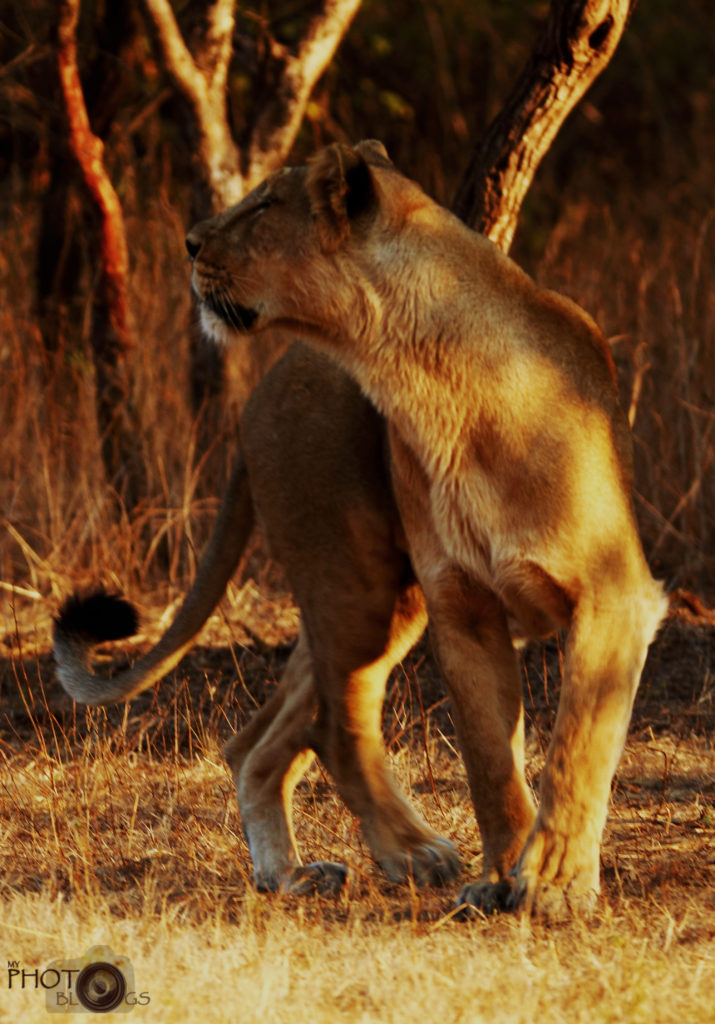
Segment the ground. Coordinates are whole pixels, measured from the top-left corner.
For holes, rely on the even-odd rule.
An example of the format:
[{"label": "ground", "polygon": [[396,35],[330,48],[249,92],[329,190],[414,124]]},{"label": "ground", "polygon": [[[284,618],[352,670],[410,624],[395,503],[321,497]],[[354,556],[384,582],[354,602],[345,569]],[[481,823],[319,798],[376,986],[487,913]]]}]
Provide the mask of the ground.
[{"label": "ground", "polygon": [[[274,686],[295,637],[298,615],[288,595],[269,580],[234,588],[192,652],[163,684],[124,707],[89,712],[75,707],[55,682],[48,648],[51,606],[15,603],[0,650],[0,880],[0,919],[9,959],[36,969],[102,941],[130,957],[149,1004],[135,1007],[142,1020],[406,1020],[419,1014],[429,1020],[550,1021],[715,1021],[715,619],[693,596],[678,594],[645,669],[626,748],[614,787],[602,858],[603,897],[595,920],[548,928],[513,917],[458,922],[450,912],[459,883],[479,870],[480,848],[446,698],[425,639],[392,678],[385,706],[385,738],[394,769],[431,824],[457,842],[465,865],[462,880],[447,890],[389,885],[369,861],[354,821],[338,801],[328,778],[316,766],[296,795],[298,839],[308,858],[346,859],[352,874],[347,892],[332,901],[255,894],[230,778],[220,756],[220,745]],[[526,650],[523,662],[529,776],[536,788],[559,690],[560,643],[555,641]],[[27,988],[4,992],[0,1020],[46,1020],[45,993]],[[146,630],[136,643],[104,655],[116,665],[156,636],[163,620],[148,613]]]}]

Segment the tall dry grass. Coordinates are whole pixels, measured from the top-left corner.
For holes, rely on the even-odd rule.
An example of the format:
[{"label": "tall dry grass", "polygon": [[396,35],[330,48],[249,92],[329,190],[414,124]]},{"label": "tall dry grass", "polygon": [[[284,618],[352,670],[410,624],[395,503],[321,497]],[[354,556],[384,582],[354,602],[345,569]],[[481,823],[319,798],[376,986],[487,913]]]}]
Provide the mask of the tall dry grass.
[{"label": "tall dry grass", "polygon": [[[249,855],[240,831],[232,784],[219,757],[218,738],[229,723],[203,703],[205,689],[181,673],[162,699],[144,698],[127,710],[75,710],[56,693],[46,658],[38,657],[38,672],[31,689],[18,664],[15,714],[4,713],[4,736],[11,721],[23,744],[0,744],[0,920],[8,958],[30,973],[57,959],[76,959],[94,944],[108,945],[134,965],[136,988],[151,1000],[133,1013],[146,1022],[303,1021],[403,1021],[417,1018],[501,1022],[627,1021],[632,1024],[714,1020],[715,940],[712,851],[715,768],[712,745],[705,738],[656,736],[643,721],[628,743],[604,848],[605,899],[595,919],[548,928],[512,917],[455,921],[450,911],[458,883],[446,891],[388,885],[370,864],[356,827],[318,767],[296,793],[297,840],[308,858],[346,859],[352,874],[350,887],[336,901],[257,895],[251,885]],[[392,768],[430,823],[459,844],[467,876],[477,870],[480,853],[463,770],[453,751],[448,720],[433,717],[425,740],[412,702],[394,699],[387,714],[401,740],[393,745]],[[47,1021],[44,993],[33,988],[7,990],[3,971],[3,1020]],[[528,771],[533,776],[544,762],[537,735],[532,732],[528,747]],[[234,690],[231,705],[246,701]]]},{"label": "tall dry grass", "polygon": [[21,596],[56,600],[69,586],[95,577],[132,592],[159,584],[162,578],[174,583],[193,567],[192,524],[211,513],[216,502],[196,503],[195,492],[202,454],[195,451],[195,432],[188,406],[186,333],[191,312],[182,246],[182,228],[176,212],[157,202],[143,218],[128,216],[127,229],[132,251],[132,292],[136,345],[129,358],[134,393],[141,416],[150,491],[130,522],[104,477],[94,406],[94,379],[86,316],[78,322],[74,342],[52,353],[45,350],[37,321],[32,279],[37,225],[31,216],[5,229],[7,247],[0,260],[0,415],[3,426],[0,489],[0,578],[4,591],[0,596],[7,617],[10,587],[19,587]]}]

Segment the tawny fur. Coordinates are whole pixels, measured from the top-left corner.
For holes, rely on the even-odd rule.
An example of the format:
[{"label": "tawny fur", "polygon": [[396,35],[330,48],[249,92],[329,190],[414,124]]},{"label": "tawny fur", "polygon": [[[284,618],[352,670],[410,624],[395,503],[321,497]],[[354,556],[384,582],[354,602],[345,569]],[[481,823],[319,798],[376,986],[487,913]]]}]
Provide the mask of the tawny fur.
[{"label": "tawny fur", "polygon": [[[297,333],[351,374],[388,423],[391,479],[410,558],[423,590],[437,652],[455,705],[458,728],[486,853],[485,880],[499,882],[509,873],[510,903],[538,910],[590,904],[598,886],[598,855],[611,778],[617,765],[646,651],[667,607],[662,588],[651,577],[639,542],[632,506],[630,436],[619,406],[608,347],[594,322],[572,302],[540,288],[489,241],[469,230],[387,162],[379,144],[365,143],[357,147],[329,146],[309,166],[278,172],[235,207],[193,229],[188,240],[194,260],[193,287],[203,307],[204,326],[220,339],[236,335],[236,315],[254,333],[279,326]],[[508,623],[514,619],[530,635],[567,628],[566,672],[557,722],[542,779],[540,807],[535,817],[523,773],[523,714]],[[352,689],[325,691],[316,681],[319,707],[328,719],[344,716]],[[466,888],[462,899],[490,903],[482,884]]]},{"label": "tawny fur", "polygon": [[[540,289],[488,241],[471,232],[392,167],[378,143],[328,148],[310,166],[279,171],[237,206],[193,229],[187,240],[204,327],[220,340],[278,325],[306,337],[315,349],[295,346],[257,387],[242,421],[242,453],[195,583],[169,633],[136,666],[109,682],[90,673],[91,628],[83,628],[81,605],[58,623],[55,647],[61,681],[75,698],[98,704],[131,696],[164,674],[181,656],[223,592],[257,514],[275,557],[284,564],[302,613],[301,636],[275,695],[226,746],[259,888],[334,890],[346,877],[341,864],[301,864],[290,821],[291,791],[316,751],[334,777],[340,793],[360,820],[373,855],[391,878],[446,882],[459,870],[454,847],[419,819],[389,775],[380,734],[380,708],[389,671],[421,634],[429,614],[433,643],[449,690],[485,851],[482,878],[464,888],[459,901],[487,909],[523,907],[555,916],[571,908],[589,909],[598,886],[598,854],[611,777],[615,771],[646,649],[665,610],[665,598],[646,567],[631,508],[630,437],[618,405],[608,347],[590,318],[566,299]],[[568,629],[564,685],[536,811],[524,776],[523,709],[512,632],[540,635],[560,626]]]}]

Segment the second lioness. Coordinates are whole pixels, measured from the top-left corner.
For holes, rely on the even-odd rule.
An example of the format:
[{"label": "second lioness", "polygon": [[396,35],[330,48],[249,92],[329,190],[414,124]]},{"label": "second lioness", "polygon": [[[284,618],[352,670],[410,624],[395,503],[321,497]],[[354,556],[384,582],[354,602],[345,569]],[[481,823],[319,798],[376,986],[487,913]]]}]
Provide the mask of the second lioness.
[{"label": "second lioness", "polygon": [[[467,228],[391,166],[380,144],[366,143],[354,148],[336,145],[322,151],[310,165],[279,171],[236,206],[193,229],[187,240],[205,329],[220,340],[269,327],[285,327],[329,354],[355,378],[388,422],[391,476],[412,562],[425,595],[434,644],[454,705],[458,732],[491,877],[464,889],[463,901],[492,904],[495,884],[511,888],[510,903],[548,910],[561,904],[588,905],[599,886],[599,849],[612,777],[624,742],[633,699],[649,644],[666,609],[662,588],[653,581],[643,556],[632,509],[630,435],[617,399],[610,354],[596,325],[575,304],[540,288],[493,245]],[[531,635],[568,627],[564,682],[535,815],[523,771],[523,728],[519,676],[508,627],[510,617]],[[319,735],[344,728],[351,701],[316,670]],[[359,746],[360,721],[347,723]],[[317,668],[321,651],[311,645]]]}]

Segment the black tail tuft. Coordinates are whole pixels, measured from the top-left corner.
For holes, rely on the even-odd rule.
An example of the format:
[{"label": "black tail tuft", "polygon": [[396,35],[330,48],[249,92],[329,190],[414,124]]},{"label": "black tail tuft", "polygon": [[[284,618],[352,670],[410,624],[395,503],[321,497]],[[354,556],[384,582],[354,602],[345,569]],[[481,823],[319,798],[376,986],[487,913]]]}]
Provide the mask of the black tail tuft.
[{"label": "black tail tuft", "polygon": [[85,595],[75,594],[68,598],[61,608],[55,622],[55,635],[62,634],[86,641],[94,645],[103,642],[122,639],[136,633],[138,626],[138,616],[134,607],[118,595],[109,593],[102,589]]}]

